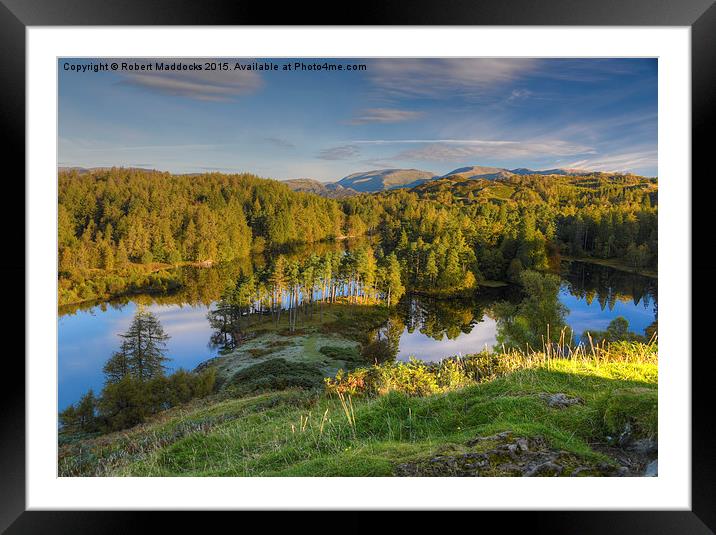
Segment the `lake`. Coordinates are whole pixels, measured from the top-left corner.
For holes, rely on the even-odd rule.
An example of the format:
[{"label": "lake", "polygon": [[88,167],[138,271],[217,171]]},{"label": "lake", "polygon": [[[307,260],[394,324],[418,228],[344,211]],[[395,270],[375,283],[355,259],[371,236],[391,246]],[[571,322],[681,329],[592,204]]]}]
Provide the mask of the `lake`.
[{"label": "lake", "polygon": [[[173,295],[157,296],[140,295],[129,299],[60,308],[58,323],[58,400],[60,409],[76,401],[91,387],[97,394],[103,387],[102,366],[119,345],[121,335],[128,327],[139,303],[157,315],[170,339],[167,344],[170,370],[179,368],[192,369],[200,363],[216,355],[219,350],[209,342],[214,332],[206,316],[225,284],[242,266],[231,265],[207,269],[185,269],[184,290]],[[490,314],[490,306],[499,301],[519,301],[521,293],[517,287],[482,288],[474,298],[443,300],[418,296],[405,296],[396,310],[397,327],[401,330],[397,359],[406,360],[411,357],[434,361],[449,356],[473,353],[496,344],[497,322]],[[620,315],[629,321],[631,331],[640,334],[657,318],[657,280],[602,266],[578,262],[564,263],[559,299],[569,310],[567,322],[577,336],[586,330],[604,330],[610,321]]]}]

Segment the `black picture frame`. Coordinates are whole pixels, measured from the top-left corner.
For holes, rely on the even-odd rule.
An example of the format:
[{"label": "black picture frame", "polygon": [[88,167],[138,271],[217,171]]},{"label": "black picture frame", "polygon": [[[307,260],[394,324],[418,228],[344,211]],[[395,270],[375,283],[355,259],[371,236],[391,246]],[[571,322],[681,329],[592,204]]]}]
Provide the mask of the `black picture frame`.
[{"label": "black picture frame", "polygon": [[[712,158],[707,133],[714,120],[716,104],[716,7],[713,0],[513,0],[391,1],[358,3],[352,12],[343,9],[323,12],[323,24],[380,25],[478,25],[689,26],[692,38],[692,174],[713,180],[706,169]],[[116,0],[101,2],[89,0],[0,0],[0,115],[5,136],[5,168],[16,172],[6,176],[5,186],[16,189],[5,194],[18,211],[23,212],[25,161],[25,31],[27,26],[138,25],[316,25],[320,8],[297,3],[278,7],[268,3],[216,0]],[[495,519],[507,527],[557,533],[713,533],[716,528],[716,469],[710,382],[707,369],[709,357],[692,359],[692,506],[691,511],[509,512],[509,524],[505,518]],[[25,404],[24,367],[14,351],[5,354],[6,379],[0,390],[0,437],[0,529],[12,533],[106,533],[126,530],[127,520],[123,515],[143,515],[147,513],[93,512],[30,512],[25,510]],[[25,277],[24,254],[26,237],[16,230],[23,214],[2,210],[5,250],[10,253],[1,268],[14,302],[25,303],[17,280]],[[707,195],[693,196],[693,213],[702,212]],[[707,265],[692,261],[693,278]],[[33,321],[14,309],[14,321]],[[692,351],[687,345],[681,358],[690,358]],[[173,516],[184,522],[184,514]],[[11,364],[18,370],[6,371]],[[501,513],[483,513],[492,517]]]}]

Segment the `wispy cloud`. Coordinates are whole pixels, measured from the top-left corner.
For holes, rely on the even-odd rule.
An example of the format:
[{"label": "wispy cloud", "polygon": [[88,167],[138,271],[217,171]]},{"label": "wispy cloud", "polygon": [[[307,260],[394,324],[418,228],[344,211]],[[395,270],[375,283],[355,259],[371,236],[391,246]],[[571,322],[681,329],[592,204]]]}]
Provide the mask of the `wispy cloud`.
[{"label": "wispy cloud", "polygon": [[355,115],[353,119],[348,122],[349,124],[358,125],[373,123],[394,123],[417,119],[423,115],[422,112],[407,110],[388,108],[370,108],[361,111]]},{"label": "wispy cloud", "polygon": [[285,149],[291,149],[296,147],[294,144],[282,138],[271,137],[267,137],[263,139],[266,142],[277,147]]},{"label": "wispy cloud", "polygon": [[[249,94],[254,92],[263,86],[263,81],[260,75],[255,71],[228,70],[224,71],[218,71],[189,70],[145,71],[122,72],[122,83],[143,88],[153,92],[203,101],[215,101],[219,102],[231,100],[240,95]],[[190,59],[158,58],[156,59],[126,60],[134,63],[149,64],[154,65],[158,62],[188,66],[197,63],[201,64],[205,59]]]},{"label": "wispy cloud", "polygon": [[370,144],[381,145],[404,144],[426,144],[430,143],[453,144],[467,145],[471,144],[482,145],[498,145],[520,143],[516,141],[487,140],[477,139],[376,139],[374,140],[355,140],[351,143],[358,144]]},{"label": "wispy cloud", "polygon": [[510,95],[507,99],[508,101],[512,102],[525,99],[530,97],[533,93],[526,89],[513,89]]},{"label": "wispy cloud", "polygon": [[594,149],[590,147],[560,140],[530,141],[482,141],[474,140],[470,143],[434,143],[415,149],[403,151],[393,157],[398,160],[411,160],[456,162],[462,162],[474,158],[505,159],[513,159],[517,161],[535,157],[554,156],[552,157],[581,155],[594,153]]},{"label": "wispy cloud", "polygon": [[382,59],[373,61],[370,66],[370,78],[374,85],[388,93],[397,96],[406,96],[436,98],[444,98],[448,95],[457,93],[467,96],[477,96],[492,88],[512,81],[537,69],[539,65],[539,60],[524,58],[451,58],[449,59]]},{"label": "wispy cloud", "polygon": [[355,145],[343,145],[321,150],[317,157],[320,159],[329,160],[344,160],[354,158],[360,154],[360,150]]},{"label": "wispy cloud", "polygon": [[597,171],[614,172],[634,172],[640,169],[656,167],[658,162],[657,152],[653,150],[642,150],[609,155],[604,155],[572,161],[563,165],[564,167],[573,168],[583,168]]}]

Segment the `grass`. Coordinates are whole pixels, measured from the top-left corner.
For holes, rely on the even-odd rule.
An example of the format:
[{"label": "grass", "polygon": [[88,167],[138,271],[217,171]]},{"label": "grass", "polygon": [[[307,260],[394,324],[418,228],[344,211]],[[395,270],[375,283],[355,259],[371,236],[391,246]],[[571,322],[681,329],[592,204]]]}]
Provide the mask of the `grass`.
[{"label": "grass", "polygon": [[[592,446],[629,425],[641,436],[656,437],[657,356],[655,346],[631,343],[572,353],[567,359],[543,353],[502,355],[492,374],[485,374],[467,384],[435,383],[439,386],[428,394],[403,388],[350,393],[340,389],[317,390],[291,389],[236,399],[216,399],[166,412],[151,422],[125,432],[96,438],[60,447],[60,475],[170,476],[392,476],[400,463],[420,462],[445,452],[476,451],[491,444],[489,440],[470,446],[472,440],[508,430],[517,436],[535,437],[583,462],[614,462]],[[558,393],[579,398],[582,402],[564,409],[552,408],[544,401],[544,395]],[[438,373],[437,367],[426,367],[424,374]],[[400,368],[395,363],[383,368]]]},{"label": "grass", "polygon": [[290,332],[287,326],[288,313],[282,315],[279,323],[269,317],[243,328],[248,339],[235,349],[224,354],[214,360],[212,365],[216,367],[219,382],[224,384],[242,370],[277,359],[282,359],[289,363],[304,364],[318,368],[323,377],[332,376],[340,369],[351,369],[366,362],[360,356],[360,348],[369,342],[371,334],[387,321],[388,309],[384,307],[353,305],[338,303],[321,309],[317,304],[312,314],[300,314],[296,331]]}]

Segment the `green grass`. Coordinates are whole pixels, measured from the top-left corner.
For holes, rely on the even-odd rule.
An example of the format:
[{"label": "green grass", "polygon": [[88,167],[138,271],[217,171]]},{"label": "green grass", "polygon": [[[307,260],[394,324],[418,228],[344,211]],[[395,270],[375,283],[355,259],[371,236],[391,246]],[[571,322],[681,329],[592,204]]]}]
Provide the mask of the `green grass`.
[{"label": "green grass", "polygon": [[[512,354],[510,364],[485,381],[420,397],[395,390],[376,396],[331,395],[318,391],[292,389],[237,399],[217,399],[169,411],[146,424],[126,432],[103,436],[60,448],[60,475],[180,476],[392,476],[397,464],[420,460],[445,451],[467,451],[469,440],[507,430],[525,437],[543,437],[549,445],[586,461],[609,461],[591,445],[620,430],[628,423],[642,436],[656,437],[657,362],[655,352],[639,344],[616,344],[609,354],[579,355],[571,359],[554,359],[542,354],[533,355],[520,367]],[[540,395],[560,392],[584,402],[562,409],[550,408]]]},{"label": "green grass", "polygon": [[295,332],[288,330],[288,313],[282,314],[279,322],[266,318],[243,328],[247,339],[240,346],[217,357],[211,364],[217,369],[219,384],[226,384],[238,373],[248,368],[277,359],[282,359],[290,363],[303,364],[318,368],[323,377],[332,376],[340,369],[351,369],[366,362],[360,355],[361,346],[367,344],[375,330],[385,323],[389,312],[387,307],[354,305],[339,303],[325,306],[322,313],[317,303],[313,313],[300,313]]}]

